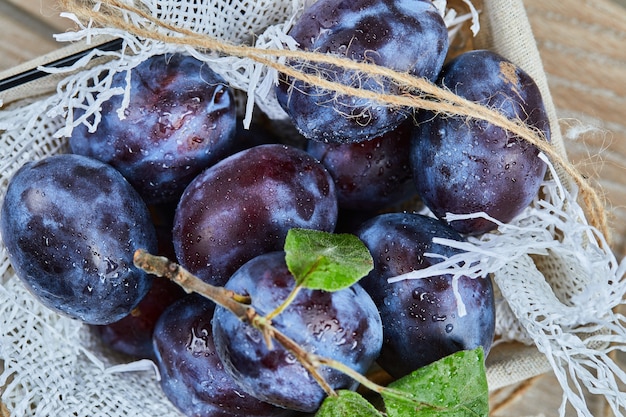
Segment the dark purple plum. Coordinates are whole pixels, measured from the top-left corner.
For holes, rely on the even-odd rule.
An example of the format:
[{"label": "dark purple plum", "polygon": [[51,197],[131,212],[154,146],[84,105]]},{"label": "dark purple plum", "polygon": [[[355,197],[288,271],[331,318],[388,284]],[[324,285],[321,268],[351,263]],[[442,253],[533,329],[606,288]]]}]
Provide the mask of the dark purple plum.
[{"label": "dark purple plum", "polygon": [[[308,352],[334,359],[361,373],[365,373],[378,355],[382,341],[382,329],[379,313],[371,298],[357,283],[352,287],[334,292],[301,289],[291,304],[272,320],[272,324]],[[241,321],[230,312],[222,307],[217,307],[213,324],[213,332],[216,349],[226,369],[246,392],[264,401],[296,411],[313,412],[318,408],[325,397],[325,392],[292,353],[275,341],[272,351],[267,346],[261,333],[250,325]],[[226,288],[251,297],[251,306],[262,316],[274,311],[285,300],[295,286],[295,280],[287,268],[284,252],[272,252],[254,258],[239,269],[227,283]],[[356,385],[353,380],[341,373],[328,367],[320,367],[320,373],[333,389],[353,389]]]},{"label": "dark purple plum", "polygon": [[[125,119],[120,119],[117,111],[122,105],[122,96],[115,96],[103,103],[101,109],[102,118],[95,132],[89,132],[86,126],[81,124],[74,129],[69,141],[73,153],[90,156],[112,165],[122,173],[149,204],[177,201],[186,186],[199,172],[232,153],[236,125],[235,102],[229,85],[205,63],[190,56],[175,54],[150,57],[131,71],[130,101],[124,113]],[[125,73],[119,73],[113,76],[112,87],[126,86]]]},{"label": "dark purple plum", "polygon": [[329,174],[322,164],[305,151],[284,145],[269,144],[253,147],[230,156],[200,174],[186,189],[176,211],[173,234],[174,246],[179,263],[200,278],[215,285],[223,285],[237,269],[247,261],[262,253],[282,249],[288,230],[297,227],[333,232],[337,217],[337,201],[334,184]]},{"label": "dark purple plum", "polygon": [[168,306],[187,294],[178,285],[168,279],[155,277],[151,289],[135,308],[128,315],[117,321],[109,324],[93,326],[96,333],[105,345],[118,352],[138,358],[154,359],[153,332],[157,321]]},{"label": "dark purple plum", "polygon": [[19,169],[10,181],[1,211],[1,232],[13,269],[26,286],[47,307],[90,324],[106,324],[119,320],[130,313],[150,289],[153,277],[133,266],[133,253],[140,248],[154,252],[157,246],[155,230],[145,203],[118,171],[100,161],[79,155],[62,154],[27,163]]},{"label": "dark purple plum", "polygon": [[[502,222],[509,222],[526,208],[537,194],[546,170],[546,164],[538,157],[539,151],[537,147],[503,129],[481,120],[469,120],[464,117],[439,116],[425,111],[418,116],[421,121],[415,130],[411,154],[414,179],[419,193],[425,205],[429,207],[437,217],[442,218],[448,213],[461,214],[484,212]],[[440,84],[467,99],[498,110],[511,119],[519,118],[528,125],[544,133],[548,140],[550,135],[548,119],[538,87],[528,74],[500,56],[490,51],[479,50],[463,53],[446,65],[441,75]],[[497,228],[494,222],[481,218],[451,221],[451,227],[464,234],[481,234]]]},{"label": "dark purple plum", "polygon": [[430,217],[407,213],[390,213],[378,216],[365,222],[357,234],[371,252],[374,260],[374,269],[360,281],[378,307],[383,322],[384,340],[378,364],[392,376],[399,378],[419,368],[458,351],[483,347],[486,356],[493,341],[495,329],[495,311],[493,287],[490,278],[471,278],[463,276],[458,279],[458,290],[467,312],[464,316],[459,315],[457,301],[452,286],[452,276],[446,275],[389,283],[388,279],[411,271],[423,269],[441,260],[425,256],[426,252],[448,257],[457,254],[458,250],[432,242],[435,237],[457,240],[462,240],[461,236],[446,224]]},{"label": "dark purple plum", "polygon": [[154,334],[154,344],[156,355],[156,363],[160,371],[162,389],[169,400],[184,414],[189,417],[283,417],[293,413],[260,401],[244,392],[226,372],[215,350],[212,333],[212,322],[215,304],[211,301],[197,294],[190,294],[171,305],[162,315],[157,323]]},{"label": "dark purple plum", "polygon": [[[357,61],[371,63],[434,81],[442,68],[448,48],[448,33],[444,22],[431,1],[404,0],[320,0],[307,8],[289,32],[303,50],[331,54]],[[411,109],[388,106],[381,103],[329,91],[282,74],[276,89],[278,101],[289,115],[298,129],[306,138],[318,141],[340,143],[358,142],[374,138],[400,125],[411,113]],[[355,74],[355,71],[325,64],[291,63],[294,67],[310,75],[319,76],[326,80],[381,93],[400,94],[398,87],[381,78]]]},{"label": "dark purple plum", "polygon": [[412,127],[412,123],[404,123],[397,128],[377,138],[362,142],[342,144],[313,141],[308,142],[307,151],[321,162],[328,170],[335,181],[339,208],[351,210],[377,210],[400,202],[407,199],[416,193],[410,165],[410,150]]}]

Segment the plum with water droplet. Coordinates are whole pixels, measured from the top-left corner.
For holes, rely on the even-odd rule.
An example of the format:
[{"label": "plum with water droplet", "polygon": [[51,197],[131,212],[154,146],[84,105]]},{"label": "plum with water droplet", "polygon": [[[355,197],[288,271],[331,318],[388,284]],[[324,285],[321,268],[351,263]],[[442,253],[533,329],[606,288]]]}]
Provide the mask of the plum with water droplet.
[{"label": "plum with water droplet", "polygon": [[[323,53],[355,61],[374,64],[434,81],[442,68],[449,45],[447,28],[442,18],[431,1],[407,0],[319,0],[307,8],[289,32],[302,50]],[[375,138],[401,124],[411,113],[411,109],[332,91],[280,74],[276,92],[279,103],[289,115],[298,129],[306,138],[324,142],[343,143],[358,142]],[[307,75],[342,84],[354,88],[395,95],[403,93],[397,85],[379,76],[371,76],[335,65],[311,62],[292,62],[293,67]]]},{"label": "plum with water droplet", "polygon": [[282,249],[288,230],[295,227],[329,231],[334,231],[337,218],[337,199],[333,180],[322,164],[304,151],[287,145],[267,144],[252,147],[232,155],[206,170],[193,180],[185,191],[177,207],[174,221],[173,238],[177,258],[180,264],[203,280],[215,285],[223,285],[237,269],[247,261],[263,253]]},{"label": "plum with water droplet", "polygon": [[[122,118],[118,114],[123,99],[121,95],[114,96],[103,103],[100,110],[102,117],[95,132],[90,132],[84,123],[74,128],[69,141],[72,152],[96,158],[113,166],[121,172],[138,191],[149,205],[177,201],[187,184],[200,172],[233,152],[236,127],[236,112],[234,99],[231,89],[224,79],[210,68],[208,64],[185,54],[152,56],[130,71],[130,100]],[[125,72],[114,74],[111,88],[126,87]]]},{"label": "plum with water droplet", "polygon": [[[419,111],[419,126],[415,129],[411,153],[414,180],[421,199],[437,217],[442,218],[448,213],[465,214],[484,212],[502,222],[508,222],[521,213],[537,195],[546,171],[546,163],[538,157],[539,151],[536,146],[513,134],[486,121]],[[548,140],[550,133],[548,118],[538,86],[527,73],[499,55],[485,50],[462,53],[445,66],[440,76],[439,84],[469,100],[497,110],[510,119],[518,119],[545,135]],[[461,233],[475,235],[488,232],[496,228],[496,224],[483,218],[450,221],[450,225]]]},{"label": "plum with water droplet", "polygon": [[1,233],[11,264],[17,275],[31,292],[46,306],[56,311],[89,324],[107,324],[119,320],[130,313],[150,289],[153,277],[133,266],[133,253],[141,248],[154,253],[157,247],[156,234],[147,207],[139,195],[117,170],[95,159],[78,155],[62,154],[27,163],[16,172],[8,186],[1,213]]},{"label": "plum with water droplet", "polygon": [[410,149],[412,129],[412,122],[407,122],[395,129],[369,141],[342,144],[313,141],[308,141],[307,152],[317,158],[328,170],[335,182],[339,208],[360,211],[364,210],[375,211],[403,201],[417,193],[413,180],[410,164]]},{"label": "plum with water droplet", "polygon": [[151,289],[131,313],[119,320],[109,324],[93,326],[93,330],[103,343],[118,352],[138,358],[154,359],[154,349],[152,339],[155,324],[167,307],[182,297],[186,293],[177,284],[165,278],[155,277]]},{"label": "plum with water droplet", "polygon": [[389,213],[372,218],[362,225],[357,234],[372,254],[375,268],[360,282],[379,308],[383,324],[384,340],[378,364],[392,376],[398,378],[455,352],[482,347],[487,356],[494,338],[495,326],[495,309],[493,287],[489,277],[480,278],[458,277],[458,291],[466,311],[465,315],[460,314],[458,301],[454,293],[452,275],[443,275],[389,283],[388,279],[411,271],[423,269],[442,260],[427,254],[449,257],[461,252],[448,246],[433,242],[434,237],[462,241],[462,237],[445,223],[429,217],[408,213]]},{"label": "plum with water droplet", "polygon": [[[371,298],[359,285],[334,292],[302,289],[285,310],[272,319],[272,324],[308,352],[334,359],[361,373],[366,371],[378,355],[382,341],[382,328],[379,313]],[[216,349],[226,369],[246,392],[264,401],[296,411],[313,412],[318,408],[325,397],[325,393],[316,381],[293,355],[276,341],[270,350],[261,333],[249,324],[244,323],[223,307],[217,307],[213,323],[213,332]],[[275,310],[287,297],[295,286],[295,280],[287,268],[284,252],[273,252],[256,257],[241,267],[228,281],[225,288],[251,297],[251,307],[262,316]],[[333,389],[355,389],[355,382],[340,372],[327,367],[322,367],[318,370]]]},{"label": "plum with water droplet", "polygon": [[156,362],[162,379],[160,383],[164,393],[179,410],[189,417],[284,417],[293,413],[260,401],[242,391],[232,378],[226,373],[222,363],[216,353],[212,333],[212,323],[215,306],[213,302],[197,294],[189,294],[171,305],[161,316],[156,324],[153,338],[156,355]]}]

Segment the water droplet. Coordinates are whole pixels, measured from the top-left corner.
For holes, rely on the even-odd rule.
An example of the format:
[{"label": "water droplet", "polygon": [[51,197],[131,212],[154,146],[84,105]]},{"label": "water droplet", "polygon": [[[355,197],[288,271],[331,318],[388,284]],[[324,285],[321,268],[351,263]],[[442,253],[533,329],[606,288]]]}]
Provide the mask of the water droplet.
[{"label": "water droplet", "polygon": [[255,343],[260,343],[262,339],[261,337],[261,333],[257,330],[249,327],[250,328],[246,328],[245,333],[248,339]]},{"label": "water droplet", "polygon": [[118,263],[113,260],[109,258],[105,258],[104,260],[106,264],[106,272],[107,274],[112,272],[118,269],[119,265]]},{"label": "water droplet", "polygon": [[186,347],[194,356],[199,356],[204,354],[207,350],[207,342],[206,340],[207,336],[207,332],[205,329],[201,329],[197,333],[195,328],[192,328],[192,332],[191,337]]},{"label": "water droplet", "polygon": [[452,324],[447,324],[445,327],[446,334],[447,333],[451,333],[453,331],[454,327]]}]

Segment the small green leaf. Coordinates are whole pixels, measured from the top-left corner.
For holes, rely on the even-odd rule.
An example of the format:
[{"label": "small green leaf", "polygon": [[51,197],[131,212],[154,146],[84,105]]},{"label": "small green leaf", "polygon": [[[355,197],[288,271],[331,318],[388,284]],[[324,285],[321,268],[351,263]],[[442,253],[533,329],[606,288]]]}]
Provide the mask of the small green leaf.
[{"label": "small green leaf", "polygon": [[355,392],[347,390],[340,390],[337,397],[330,396],[325,399],[322,405],[314,417],[382,417],[382,414],[369,402],[359,394]]},{"label": "small green leaf", "polygon": [[392,383],[387,387],[395,390],[384,390],[382,394],[389,417],[430,417],[434,416],[457,417],[482,417],[488,415],[489,407],[489,396],[485,370],[483,349],[480,347],[474,350],[458,352],[420,369]]},{"label": "small green leaf", "polygon": [[289,269],[296,280],[297,284],[309,289],[336,291],[349,287],[370,272],[373,267],[373,260],[368,250],[362,241],[352,234],[336,234],[314,230],[304,229],[290,229],[285,242],[286,262]]}]

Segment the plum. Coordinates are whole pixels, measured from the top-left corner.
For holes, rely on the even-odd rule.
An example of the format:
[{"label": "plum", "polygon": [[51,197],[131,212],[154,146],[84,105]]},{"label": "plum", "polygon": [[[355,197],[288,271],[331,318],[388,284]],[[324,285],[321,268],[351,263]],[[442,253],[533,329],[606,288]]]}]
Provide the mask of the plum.
[{"label": "plum", "polygon": [[337,199],[333,180],[322,164],[304,151],[290,146],[274,144],[266,144],[253,147],[234,154],[201,173],[186,189],[177,207],[174,221],[173,238],[177,259],[188,270],[207,282],[217,285],[223,285],[237,269],[247,261],[263,253],[282,249],[288,230],[295,227],[333,231],[337,218]]},{"label": "plum", "polygon": [[[434,81],[442,68],[449,45],[446,25],[431,1],[407,0],[319,0],[307,8],[289,32],[303,50],[327,53],[357,61],[371,63]],[[389,106],[382,103],[330,91],[281,74],[276,89],[278,101],[289,115],[302,135],[309,139],[325,142],[342,143],[358,142],[374,138],[400,125],[411,113],[411,109]],[[306,74],[322,77],[326,80],[381,93],[400,94],[398,86],[379,77],[358,74],[354,71],[327,64],[291,63]]]},{"label": "plum", "polygon": [[3,242],[6,246],[11,265],[29,290],[46,306],[61,313],[89,324],[108,324],[121,319],[133,310],[150,289],[153,277],[136,268],[133,263],[133,253],[139,248],[154,252],[157,247],[156,233],[144,201],[120,173],[110,166],[91,158],[70,154],[60,154],[24,164],[12,177],[2,206],[0,224]]},{"label": "plum", "polygon": [[[513,134],[486,121],[420,111],[418,127],[414,131],[411,153],[413,176],[419,195],[424,203],[437,217],[442,218],[448,213],[465,214],[484,212],[502,222],[509,222],[526,208],[537,194],[546,172],[546,164],[538,157],[539,151],[536,146]],[[498,110],[511,119],[520,119],[531,127],[543,132],[548,140],[550,134],[549,123],[540,92],[536,84],[528,74],[499,55],[486,50],[465,52],[448,63],[441,73],[439,83],[467,99]],[[460,233],[477,235],[491,231],[497,227],[495,223],[481,217],[471,219],[451,221],[451,226]]]},{"label": "plum", "polygon": [[[318,290],[301,289],[294,300],[278,315],[272,319],[272,324],[308,352],[336,360],[361,373],[366,371],[378,355],[382,341],[382,327],[378,311],[371,298],[359,285],[355,284],[351,287],[333,292]],[[325,397],[325,392],[292,353],[278,343],[274,343],[273,349],[269,349],[262,334],[248,323],[244,323],[223,307],[216,307],[213,325],[213,332],[216,349],[227,371],[244,390],[254,396],[275,405],[298,411],[313,412],[318,408]],[[272,313],[289,295],[297,283],[286,266],[284,251],[263,254],[244,264],[227,282],[226,289],[251,297],[251,307],[261,315]],[[353,389],[357,385],[351,378],[338,371],[328,367],[320,367],[319,372],[333,389]]]},{"label": "plum", "polygon": [[446,224],[433,218],[411,213],[388,213],[372,218],[363,224],[357,234],[371,252],[374,260],[374,269],[360,281],[365,290],[369,293],[379,309],[383,323],[384,340],[378,364],[392,376],[398,378],[455,352],[482,347],[487,356],[495,334],[495,303],[492,283],[489,277],[473,278],[462,276],[458,279],[458,290],[467,313],[461,317],[458,303],[452,285],[453,276],[445,275],[389,283],[387,279],[412,271],[426,268],[440,260],[424,255],[428,253],[449,257],[460,252],[447,246],[432,242],[435,237],[457,240],[463,240],[461,236]]},{"label": "plum", "polygon": [[[236,127],[236,112],[233,94],[228,84],[205,63],[187,55],[175,54],[152,56],[131,70],[130,101],[121,120],[116,111],[122,106],[122,96],[117,95],[103,103],[100,111],[102,118],[95,132],[89,132],[87,127],[82,124],[73,129],[69,142],[73,153],[89,156],[110,164],[120,171],[149,204],[176,202],[186,186],[200,172],[233,152]],[[124,87],[126,83],[124,72],[113,75],[112,87]]]}]

